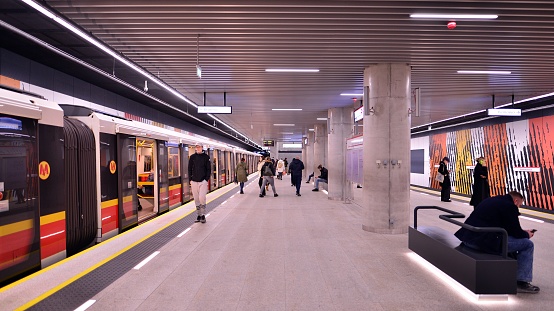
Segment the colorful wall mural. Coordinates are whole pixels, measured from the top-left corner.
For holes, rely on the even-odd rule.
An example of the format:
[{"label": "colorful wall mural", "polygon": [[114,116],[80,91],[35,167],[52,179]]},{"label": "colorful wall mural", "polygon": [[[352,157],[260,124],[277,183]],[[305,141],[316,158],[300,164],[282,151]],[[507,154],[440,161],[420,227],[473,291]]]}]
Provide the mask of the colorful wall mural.
[{"label": "colorful wall mural", "polygon": [[478,157],[484,156],[489,170],[489,181],[491,188],[491,195],[501,195],[513,190],[521,192],[525,197],[525,204],[534,207],[553,213],[554,205],[554,177],[553,173],[554,153],[554,116],[544,116],[520,121],[498,124],[431,135],[429,137],[429,152],[430,162],[429,187],[440,188],[435,178],[439,162],[445,156],[449,156],[453,192],[470,195],[473,181],[473,167]]}]

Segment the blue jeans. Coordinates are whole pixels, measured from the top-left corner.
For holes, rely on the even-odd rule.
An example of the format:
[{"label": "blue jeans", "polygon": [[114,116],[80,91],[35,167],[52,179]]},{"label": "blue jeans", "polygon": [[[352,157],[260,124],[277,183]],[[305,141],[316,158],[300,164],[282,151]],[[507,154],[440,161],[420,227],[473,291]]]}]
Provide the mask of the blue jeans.
[{"label": "blue jeans", "polygon": [[239,183],[240,187],[240,191],[243,192],[244,184],[246,183],[242,182],[241,182]]},{"label": "blue jeans", "polygon": [[327,180],[322,178],[316,178],[315,181],[314,188],[317,189],[318,189],[319,185],[320,181],[321,182],[327,183]]},{"label": "blue jeans", "polygon": [[509,236],[508,239],[508,252],[518,252],[517,259],[517,281],[531,282],[533,275],[533,263],[534,243],[530,239],[526,238],[522,238],[520,239]]}]

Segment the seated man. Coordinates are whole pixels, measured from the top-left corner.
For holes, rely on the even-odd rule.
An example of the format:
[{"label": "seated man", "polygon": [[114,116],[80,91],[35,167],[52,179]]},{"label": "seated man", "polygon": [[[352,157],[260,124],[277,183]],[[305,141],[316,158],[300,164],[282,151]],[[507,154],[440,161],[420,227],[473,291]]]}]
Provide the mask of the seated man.
[{"label": "seated man", "polygon": [[327,183],[328,181],[328,170],[320,164],[317,168],[321,171],[321,175],[316,178],[315,180],[314,189],[311,191],[319,191],[319,184],[320,182],[324,182]]},{"label": "seated man", "polygon": [[[497,227],[504,228],[508,234],[508,253],[517,252],[517,288],[519,293],[538,293],[540,288],[531,284],[532,279],[534,244],[530,239],[534,234],[534,230],[523,230],[520,225],[518,216],[520,215],[518,208],[522,205],[523,197],[519,192],[513,191],[506,195],[498,196],[485,199],[479,204],[466,220],[465,223],[476,227]],[[501,235],[497,233],[474,232],[464,228],[460,228],[455,234],[466,246],[486,252],[497,253],[501,252]]]}]

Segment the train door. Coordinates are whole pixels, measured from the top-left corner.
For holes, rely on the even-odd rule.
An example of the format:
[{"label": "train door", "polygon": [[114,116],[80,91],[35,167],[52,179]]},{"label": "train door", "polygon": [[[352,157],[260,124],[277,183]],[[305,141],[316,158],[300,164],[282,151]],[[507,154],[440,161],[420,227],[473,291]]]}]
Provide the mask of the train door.
[{"label": "train door", "polygon": [[208,153],[210,160],[212,164],[212,174],[211,183],[208,184],[212,186],[209,189],[209,191],[214,190],[218,188],[218,183],[219,183],[217,171],[217,152],[212,149],[214,148],[209,148]]},{"label": "train door", "polygon": [[227,174],[228,178],[227,179],[228,183],[230,183],[234,181],[235,171],[236,165],[234,159],[234,155],[232,152],[228,151],[225,152],[226,156],[226,162],[228,163],[227,168]]},{"label": "train door", "polygon": [[117,171],[121,169],[120,164],[117,158],[117,142],[116,135],[104,133],[99,133],[100,145],[99,159],[100,165],[100,178],[101,216],[102,240],[115,236],[118,232],[119,224],[118,209],[119,211],[118,192],[118,176]]},{"label": "train door", "polygon": [[[182,174],[181,165],[180,154],[183,154],[180,149],[179,145],[172,144],[168,144],[168,183],[169,189],[169,210],[180,206],[183,201],[184,203],[182,192]],[[188,166],[188,160],[187,163]]]},{"label": "train door", "polygon": [[158,198],[159,194],[157,189],[158,173],[157,165],[158,161],[156,156],[157,147],[156,140],[138,137],[137,136],[136,141],[137,150],[136,159],[137,166],[136,168],[137,180],[138,220],[139,222],[152,217],[158,212],[159,205]]},{"label": "train door", "polygon": [[169,162],[167,142],[166,141],[156,140],[157,148],[157,167],[156,171],[158,176],[158,181],[156,189],[158,189],[158,215],[169,210],[169,190],[168,167]]},{"label": "train door", "polygon": [[37,135],[37,121],[25,118],[9,116],[0,114],[0,286],[19,274],[33,271],[40,268],[41,260],[39,248],[40,244],[39,197],[39,174]]},{"label": "train door", "polygon": [[117,154],[119,166],[118,173],[119,188],[120,192],[118,199],[120,232],[128,229],[138,224],[138,217],[137,208],[138,204],[137,197],[137,140],[135,136],[128,135],[119,133],[117,136],[117,146],[118,154]]},{"label": "train door", "polygon": [[191,177],[188,174],[188,166],[191,148],[185,144],[181,144],[180,147],[181,160],[182,178],[182,202],[188,202],[191,198],[191,191],[189,182]]},{"label": "train door", "polygon": [[221,187],[225,186],[227,183],[226,164],[224,151],[220,150],[217,150],[217,169],[219,176],[219,182],[218,186]]}]

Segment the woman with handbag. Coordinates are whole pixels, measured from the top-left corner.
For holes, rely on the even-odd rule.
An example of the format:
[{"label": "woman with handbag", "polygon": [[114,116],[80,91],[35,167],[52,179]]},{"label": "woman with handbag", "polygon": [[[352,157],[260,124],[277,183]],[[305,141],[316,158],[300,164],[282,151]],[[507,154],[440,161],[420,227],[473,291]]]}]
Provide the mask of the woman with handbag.
[{"label": "woman with handbag", "polygon": [[247,170],[247,166],[245,160],[245,158],[241,158],[240,162],[237,165],[235,170],[236,174],[235,178],[236,182],[238,182],[240,186],[240,194],[244,194],[243,190],[244,186],[244,184],[247,180],[247,174],[248,176]]},{"label": "woman with handbag", "polygon": [[442,175],[442,178],[439,175],[437,179],[441,179],[444,181],[440,182],[439,181],[439,185],[441,186],[441,201],[446,202],[451,202],[450,198],[451,184],[449,173],[447,166],[449,162],[449,158],[448,157],[444,157],[440,163],[438,171],[438,174]]}]

